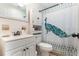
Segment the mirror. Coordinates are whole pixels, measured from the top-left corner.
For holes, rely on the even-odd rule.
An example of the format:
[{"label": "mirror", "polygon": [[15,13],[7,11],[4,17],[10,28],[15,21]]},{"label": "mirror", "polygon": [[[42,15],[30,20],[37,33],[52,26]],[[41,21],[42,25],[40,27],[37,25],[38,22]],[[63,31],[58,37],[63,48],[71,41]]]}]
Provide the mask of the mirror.
[{"label": "mirror", "polygon": [[0,3],[0,17],[10,19],[12,20],[25,21],[27,22],[29,20],[27,18],[26,5],[19,4],[15,3]]}]

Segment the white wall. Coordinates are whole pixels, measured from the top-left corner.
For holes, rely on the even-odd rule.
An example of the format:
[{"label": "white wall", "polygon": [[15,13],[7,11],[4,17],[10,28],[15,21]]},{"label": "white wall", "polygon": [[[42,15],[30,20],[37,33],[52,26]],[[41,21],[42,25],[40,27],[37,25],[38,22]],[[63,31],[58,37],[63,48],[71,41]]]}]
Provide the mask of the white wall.
[{"label": "white wall", "polygon": [[[12,36],[12,32],[21,31],[22,26],[25,26],[26,28],[25,34],[26,33],[28,33],[28,23],[19,21],[8,19],[0,18],[0,35],[2,35],[11,34]],[[8,31],[3,31],[2,28],[2,24],[9,25],[10,30]]]}]

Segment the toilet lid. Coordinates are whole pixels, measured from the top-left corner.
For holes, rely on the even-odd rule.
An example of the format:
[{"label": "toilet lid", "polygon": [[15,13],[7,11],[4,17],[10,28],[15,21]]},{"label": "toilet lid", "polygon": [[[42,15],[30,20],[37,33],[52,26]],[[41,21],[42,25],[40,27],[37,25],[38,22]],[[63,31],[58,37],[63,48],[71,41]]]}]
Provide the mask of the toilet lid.
[{"label": "toilet lid", "polygon": [[52,45],[50,44],[41,42],[41,43],[38,44],[38,46],[48,48],[52,48]]}]

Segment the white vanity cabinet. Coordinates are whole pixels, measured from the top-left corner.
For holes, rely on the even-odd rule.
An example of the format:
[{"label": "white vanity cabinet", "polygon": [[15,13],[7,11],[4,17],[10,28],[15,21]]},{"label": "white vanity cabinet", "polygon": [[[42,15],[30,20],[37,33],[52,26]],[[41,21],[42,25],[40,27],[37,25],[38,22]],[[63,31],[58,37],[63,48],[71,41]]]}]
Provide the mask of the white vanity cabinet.
[{"label": "white vanity cabinet", "polygon": [[28,46],[26,46],[28,45],[20,47],[6,52],[6,57],[7,55],[10,56],[36,56],[36,45],[34,44]]},{"label": "white vanity cabinet", "polygon": [[[4,54],[5,56],[36,56],[36,42],[35,42],[35,37],[34,36],[24,37],[24,38],[22,37],[22,38],[18,38],[14,40],[9,40],[9,41],[3,41],[4,44],[3,46],[4,46]],[[7,37],[6,40],[7,40]],[[4,39],[3,40],[4,40]]]}]

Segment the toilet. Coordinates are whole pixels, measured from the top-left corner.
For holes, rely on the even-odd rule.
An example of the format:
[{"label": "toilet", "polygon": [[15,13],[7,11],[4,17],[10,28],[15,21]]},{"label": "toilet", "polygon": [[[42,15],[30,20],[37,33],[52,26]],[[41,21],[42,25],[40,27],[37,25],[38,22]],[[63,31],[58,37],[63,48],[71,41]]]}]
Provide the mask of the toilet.
[{"label": "toilet", "polygon": [[49,52],[52,51],[52,45],[47,43],[41,42],[38,44],[37,45],[39,49],[39,51],[38,51],[40,56],[49,56]]}]

